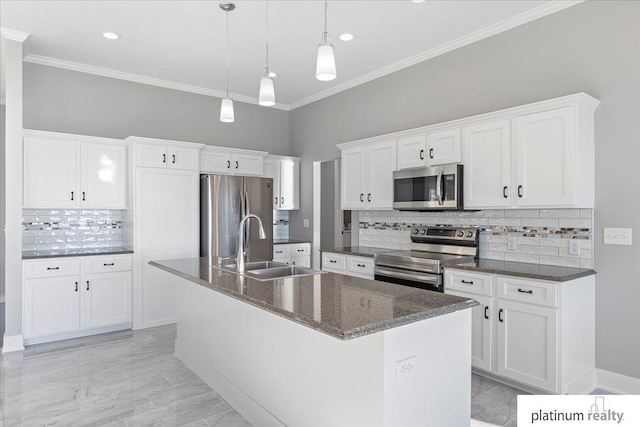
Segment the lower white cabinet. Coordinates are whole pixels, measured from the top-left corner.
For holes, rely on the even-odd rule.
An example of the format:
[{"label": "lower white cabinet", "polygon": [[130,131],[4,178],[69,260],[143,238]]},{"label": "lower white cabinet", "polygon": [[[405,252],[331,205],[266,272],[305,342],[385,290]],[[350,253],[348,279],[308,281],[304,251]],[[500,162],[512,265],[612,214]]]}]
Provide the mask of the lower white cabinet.
[{"label": "lower white cabinet", "polygon": [[447,268],[445,272],[445,293],[475,299],[480,305],[473,308],[472,347],[472,366],[476,369],[531,387],[553,393],[566,394],[581,394],[591,392],[595,387],[595,288],[594,275],[563,282],[554,282],[509,276],[479,273]]},{"label": "lower white cabinet", "polygon": [[371,257],[366,257],[354,255],[349,255],[322,251],[322,270],[361,278],[373,280],[374,278],[374,259]]},{"label": "lower white cabinet", "polygon": [[24,336],[26,344],[31,344],[69,338],[131,327],[132,313],[131,307],[132,289],[131,255],[105,256],[63,258],[23,261],[24,293]]},{"label": "lower white cabinet", "polygon": [[296,244],[275,244],[273,248],[273,261],[310,268],[310,243],[300,243]]}]

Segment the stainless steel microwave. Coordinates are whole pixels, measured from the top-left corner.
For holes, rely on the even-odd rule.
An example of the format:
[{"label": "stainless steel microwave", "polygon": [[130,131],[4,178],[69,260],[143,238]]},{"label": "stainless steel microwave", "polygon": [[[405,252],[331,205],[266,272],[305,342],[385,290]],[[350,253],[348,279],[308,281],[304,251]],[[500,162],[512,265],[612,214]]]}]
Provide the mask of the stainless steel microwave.
[{"label": "stainless steel microwave", "polygon": [[422,211],[453,210],[463,210],[463,166],[456,164],[447,164],[438,166],[397,171],[393,173],[394,187],[394,196],[393,209],[399,210]]}]

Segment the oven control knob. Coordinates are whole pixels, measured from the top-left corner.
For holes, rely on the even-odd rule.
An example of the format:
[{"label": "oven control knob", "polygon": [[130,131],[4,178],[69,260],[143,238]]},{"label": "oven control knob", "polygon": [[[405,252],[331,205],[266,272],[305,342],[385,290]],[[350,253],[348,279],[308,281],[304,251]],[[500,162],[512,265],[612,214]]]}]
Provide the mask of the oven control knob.
[{"label": "oven control knob", "polygon": [[463,237],[464,236],[464,232],[461,230],[460,229],[457,233],[458,238],[459,237]]},{"label": "oven control knob", "polygon": [[426,229],[421,229],[420,232],[421,235],[425,235],[426,233]]},{"label": "oven control knob", "polygon": [[473,236],[473,231],[469,231],[466,233],[466,237],[470,237],[469,238]]},{"label": "oven control knob", "polygon": [[419,230],[418,229],[414,229],[413,231],[414,232],[412,233],[417,235],[419,232]]}]

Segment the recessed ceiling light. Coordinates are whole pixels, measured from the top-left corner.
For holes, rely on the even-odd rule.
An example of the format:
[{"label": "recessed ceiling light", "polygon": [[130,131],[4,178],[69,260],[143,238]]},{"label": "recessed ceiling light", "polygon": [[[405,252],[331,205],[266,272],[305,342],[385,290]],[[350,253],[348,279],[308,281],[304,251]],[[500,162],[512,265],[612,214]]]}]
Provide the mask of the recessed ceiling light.
[{"label": "recessed ceiling light", "polygon": [[103,37],[108,39],[110,40],[114,40],[119,39],[119,35],[115,33],[111,32],[105,32],[104,34],[103,32]]},{"label": "recessed ceiling light", "polygon": [[354,38],[353,34],[349,33],[344,33],[339,36],[340,40],[345,41],[350,41],[354,39]]},{"label": "recessed ceiling light", "polygon": [[268,76],[268,77],[273,78],[277,77],[277,73],[273,72],[274,71],[269,71]]}]

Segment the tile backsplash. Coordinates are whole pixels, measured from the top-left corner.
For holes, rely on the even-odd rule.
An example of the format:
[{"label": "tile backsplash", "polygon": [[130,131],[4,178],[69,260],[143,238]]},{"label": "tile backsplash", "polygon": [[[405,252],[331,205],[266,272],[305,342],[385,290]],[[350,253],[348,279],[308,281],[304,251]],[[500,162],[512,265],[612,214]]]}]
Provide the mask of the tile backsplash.
[{"label": "tile backsplash", "polygon": [[[359,238],[359,245],[405,250],[410,248],[409,230],[412,225],[447,225],[476,227],[481,228],[479,252],[479,258],[509,261],[586,268],[593,268],[593,248],[592,243],[593,209],[539,209],[519,210],[502,210],[435,212],[365,211],[360,211]],[[569,242],[572,238],[579,240],[580,251],[579,255],[569,254]],[[508,236],[516,237],[516,250],[509,250],[507,246]]]},{"label": "tile backsplash", "polygon": [[23,251],[58,249],[71,249],[116,247],[123,246],[123,240],[122,221],[123,211],[119,210],[45,209],[23,209],[22,226],[22,247]]},{"label": "tile backsplash", "polygon": [[273,240],[284,239],[289,239],[289,211],[273,210]]}]

